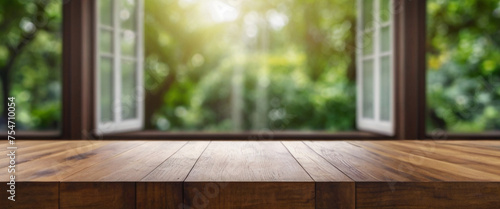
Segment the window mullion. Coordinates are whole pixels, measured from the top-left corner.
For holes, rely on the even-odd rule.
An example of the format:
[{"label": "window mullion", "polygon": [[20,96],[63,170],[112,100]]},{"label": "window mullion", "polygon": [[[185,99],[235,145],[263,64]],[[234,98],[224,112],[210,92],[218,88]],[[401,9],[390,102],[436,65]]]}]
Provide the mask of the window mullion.
[{"label": "window mullion", "polygon": [[363,13],[362,13],[364,5],[362,0],[357,0],[357,6],[356,4],[357,12],[357,17],[356,44],[356,48],[355,46],[356,52],[356,83],[357,87],[356,92],[356,114],[357,122],[361,121],[363,112],[362,107],[363,103],[362,102],[362,95],[364,92],[362,91],[363,85],[362,79],[363,77],[362,62],[363,59],[362,54],[364,44],[363,41],[363,26],[362,28],[363,20],[362,22],[363,17]]},{"label": "window mullion", "polygon": [[396,42],[395,44],[396,39],[394,33],[394,28],[395,24],[394,23],[395,19],[394,12],[394,8],[393,8],[395,0],[390,0],[390,4],[389,9],[390,13],[389,18],[389,24],[390,48],[389,47],[390,53],[389,52],[390,60],[390,93],[390,99],[389,101],[391,106],[390,111],[390,122],[392,125],[392,130],[394,130],[395,118],[395,106],[396,108],[395,101],[395,75],[395,63],[394,58],[395,50]]},{"label": "window mullion", "polygon": [[113,38],[114,36],[113,45],[113,54],[115,55],[114,60],[113,78],[114,84],[114,101],[113,103],[114,119],[116,123],[122,121],[121,116],[122,109],[121,105],[121,64],[120,41],[120,32],[121,32],[119,16],[119,11],[120,5],[118,0],[113,0],[113,19],[114,29]]},{"label": "window mullion", "polygon": [[374,8],[373,18],[374,22],[373,26],[374,30],[374,57],[373,74],[374,80],[374,84],[375,88],[373,88],[374,94],[374,100],[373,98],[374,106],[373,104],[374,110],[374,121],[380,121],[380,93],[381,89],[380,80],[381,80],[380,75],[380,57],[381,59],[380,52],[381,48],[380,44],[380,32],[381,28],[380,9],[380,0],[374,0],[373,3],[375,4],[373,8]]},{"label": "window mullion", "polygon": [[144,92],[144,72],[143,68],[144,56],[143,29],[144,21],[143,17],[144,17],[144,0],[137,0],[136,15],[136,37],[137,37],[136,41],[137,55],[136,53],[137,58],[136,67],[137,78],[135,90],[135,101],[137,105],[136,112],[137,110],[137,116],[139,120],[142,128],[144,119],[144,105],[145,97]]}]

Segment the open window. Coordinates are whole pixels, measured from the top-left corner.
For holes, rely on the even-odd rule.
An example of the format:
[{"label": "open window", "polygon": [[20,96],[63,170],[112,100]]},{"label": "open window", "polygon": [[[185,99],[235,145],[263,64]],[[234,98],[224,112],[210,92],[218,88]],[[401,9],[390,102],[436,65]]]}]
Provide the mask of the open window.
[{"label": "open window", "polygon": [[[393,135],[393,83],[392,16],[390,0],[359,0],[357,6],[351,2],[335,1],[319,1],[321,5],[302,8],[299,1],[268,5],[261,1],[236,4],[215,0],[204,2],[150,1],[146,6],[148,13],[148,22],[142,23],[142,0],[97,1],[96,77],[96,121],[98,133],[113,133],[144,129],[166,131],[228,132],[257,131],[345,131],[360,130]],[[335,9],[339,7],[347,11],[340,17],[320,15],[304,19],[301,15],[310,16],[312,11]],[[146,53],[143,52],[142,31],[144,23],[147,31]],[[357,110],[353,107],[357,87]],[[357,18],[358,28],[351,30]],[[290,41],[282,41],[283,37],[289,37]],[[334,92],[345,92],[344,96]],[[154,8],[166,8],[158,11]],[[359,47],[347,47],[352,44]]]},{"label": "open window", "polygon": [[114,133],[122,131],[140,130],[143,126],[143,69],[143,40],[142,36],[143,30],[142,0],[99,0],[96,4],[96,52],[96,65],[95,69],[96,87],[95,97],[96,103],[95,120],[98,133]]},{"label": "open window", "polygon": [[393,77],[394,73],[393,64],[393,33],[392,0],[358,0],[357,27],[357,113],[357,126],[359,130],[370,131],[393,136],[394,132]]}]

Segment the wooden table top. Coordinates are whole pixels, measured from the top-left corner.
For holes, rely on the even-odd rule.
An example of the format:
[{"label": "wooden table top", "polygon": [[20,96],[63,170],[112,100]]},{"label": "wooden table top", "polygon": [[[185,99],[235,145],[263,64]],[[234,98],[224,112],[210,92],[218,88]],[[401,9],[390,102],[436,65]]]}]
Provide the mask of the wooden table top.
[{"label": "wooden table top", "polygon": [[[37,141],[17,140],[16,180],[20,182],[354,182],[500,182],[500,141],[143,141],[108,141],[104,140],[90,141]],[[7,167],[10,161],[3,156],[0,160],[0,167]],[[0,181],[7,181],[9,177],[7,172],[0,172]],[[6,148],[7,144],[3,141],[0,145]]]}]

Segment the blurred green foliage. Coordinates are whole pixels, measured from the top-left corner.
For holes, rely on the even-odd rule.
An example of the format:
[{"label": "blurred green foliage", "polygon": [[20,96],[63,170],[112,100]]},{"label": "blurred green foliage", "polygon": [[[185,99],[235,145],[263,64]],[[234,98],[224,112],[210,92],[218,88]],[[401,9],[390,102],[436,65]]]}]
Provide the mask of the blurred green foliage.
[{"label": "blurred green foliage", "polygon": [[340,131],[353,130],[355,126],[354,39],[355,41],[355,2],[346,0],[279,0],[275,1],[209,0],[147,0],[145,7],[146,99],[146,128],[170,131],[238,131],[259,130]]},{"label": "blurred green foliage", "polygon": [[451,132],[476,132],[500,130],[500,0],[427,0],[428,13],[427,24],[427,58],[428,62],[427,79],[427,130],[431,132],[437,130],[443,130]]},{"label": "blurred green foliage", "polygon": [[[355,5],[353,1],[341,0],[297,0],[257,1],[225,0],[223,5],[207,3],[216,1],[182,0],[145,0],[146,88],[146,128],[173,131],[221,131],[267,129],[276,130],[315,130],[338,131],[352,130],[355,126],[354,45],[355,23]],[[500,0],[428,0],[427,37],[427,100],[428,104],[427,125],[428,131],[439,129],[454,132],[476,132],[500,129]],[[12,0],[0,2],[0,83],[9,82],[9,95],[17,98],[17,128],[33,130],[59,129],[61,119],[61,48],[62,2],[57,0]],[[228,6],[237,8],[237,16],[233,14]],[[234,122],[235,114],[240,115],[239,122]],[[245,38],[243,33],[256,35]],[[258,22],[265,17],[267,23]],[[1,99],[7,96],[1,91]],[[219,11],[219,16],[210,10]],[[263,120],[264,126],[257,126]],[[24,43],[20,50],[15,49]],[[2,101],[0,108],[5,109]]]},{"label": "blurred green foliage", "polygon": [[[16,98],[16,130],[52,130],[60,128],[61,116],[61,86],[62,40],[61,36],[62,16],[62,1],[56,0],[10,0],[8,1],[0,1],[0,72],[1,78],[0,83],[7,84],[7,88],[3,87],[0,93],[2,99],[7,98],[7,94]],[[2,124],[5,120],[5,103],[3,99],[0,105],[2,112]]]}]

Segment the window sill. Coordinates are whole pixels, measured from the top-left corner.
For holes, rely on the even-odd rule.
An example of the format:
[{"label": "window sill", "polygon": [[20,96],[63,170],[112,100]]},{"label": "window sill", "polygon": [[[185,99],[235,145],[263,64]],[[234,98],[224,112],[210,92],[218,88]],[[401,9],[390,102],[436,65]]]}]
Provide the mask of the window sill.
[{"label": "window sill", "polygon": [[168,139],[170,140],[175,139],[184,140],[188,139],[195,140],[201,139],[218,140],[279,140],[303,140],[305,139],[318,140],[325,139],[323,140],[360,139],[391,139],[394,137],[389,137],[382,135],[371,133],[358,131],[348,132],[307,132],[287,131],[271,132],[273,131],[263,132],[243,132],[241,133],[225,132],[216,133],[212,132],[168,132],[152,130],[146,130],[144,131],[139,131],[115,134],[106,134],[101,136],[93,135],[99,139]]},{"label": "window sill", "polygon": [[16,131],[16,134],[13,136],[17,139],[57,139],[61,138],[61,132],[57,130],[53,131]]}]

